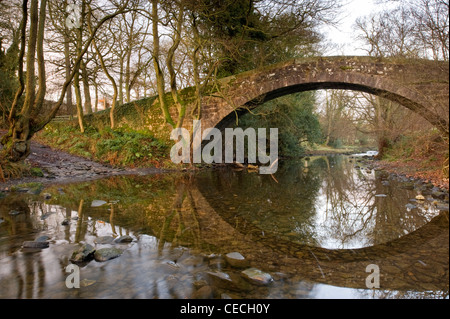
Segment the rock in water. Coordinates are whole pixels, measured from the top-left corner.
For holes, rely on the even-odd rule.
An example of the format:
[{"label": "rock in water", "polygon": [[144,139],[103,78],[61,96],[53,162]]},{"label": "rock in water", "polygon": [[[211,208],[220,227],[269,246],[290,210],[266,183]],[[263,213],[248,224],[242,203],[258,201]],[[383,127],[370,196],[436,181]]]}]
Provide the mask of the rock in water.
[{"label": "rock in water", "polygon": [[115,239],[114,242],[119,243],[129,243],[133,241],[133,238],[131,236],[127,235],[122,235],[124,236],[121,236]]},{"label": "rock in water", "polygon": [[41,236],[35,239],[36,242],[44,242],[49,240],[50,238],[50,237],[46,235],[42,235],[44,236]]},{"label": "rock in water", "polygon": [[242,279],[240,275],[234,274],[229,274],[222,272],[217,271],[215,272],[207,272],[208,278],[216,288],[217,287],[223,289],[231,290],[236,291],[250,291],[252,288],[250,284],[246,281]]},{"label": "rock in water", "polygon": [[252,283],[257,285],[264,286],[270,284],[273,280],[272,276],[269,274],[261,271],[261,270],[254,268],[250,268],[243,271],[242,272],[243,277],[248,280]]},{"label": "rock in water", "polygon": [[74,263],[79,263],[87,261],[93,258],[95,251],[94,247],[88,244],[84,244],[86,245],[81,246],[78,250],[74,251],[71,256],[70,261]]},{"label": "rock in water", "polygon": [[49,242],[47,241],[24,241],[22,245],[23,248],[39,248],[37,249],[48,248],[49,246]]},{"label": "rock in water", "polygon": [[113,242],[114,241],[114,237],[110,236],[101,236],[99,237],[98,237],[93,241],[97,244],[109,244]]},{"label": "rock in water", "polygon": [[232,252],[225,255],[226,262],[227,261],[232,267],[243,268],[247,267],[249,265],[248,260],[246,260],[244,256],[243,256],[238,252]]},{"label": "rock in water", "polygon": [[109,260],[115,258],[119,257],[122,253],[123,251],[119,249],[115,248],[102,248],[95,251],[94,256],[95,260],[101,262]]}]

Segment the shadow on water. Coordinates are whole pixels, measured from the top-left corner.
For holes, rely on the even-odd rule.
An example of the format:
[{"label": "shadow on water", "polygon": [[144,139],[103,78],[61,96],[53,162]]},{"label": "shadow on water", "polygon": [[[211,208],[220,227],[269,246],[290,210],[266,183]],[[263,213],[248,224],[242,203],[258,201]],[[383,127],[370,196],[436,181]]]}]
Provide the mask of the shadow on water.
[{"label": "shadow on water", "polygon": [[[418,189],[367,168],[359,167],[358,159],[344,156],[331,156],[281,162],[277,173],[273,176],[229,169],[200,171],[194,174],[175,174],[144,176],[118,176],[96,181],[47,188],[39,195],[16,193],[0,200],[0,297],[7,298],[331,298],[448,298],[448,212],[437,210],[431,198],[420,201],[414,200]],[[104,262],[91,261],[80,266],[80,289],[69,289],[66,285],[67,273],[65,269],[73,251],[85,243],[93,245],[95,249],[115,247],[124,251],[120,257]],[[255,285],[242,277],[242,270],[226,262],[225,254],[237,251],[247,258],[247,267],[255,267],[271,275],[274,280],[268,285]],[[377,265],[380,270],[380,289],[367,289],[367,265]],[[50,247],[45,249],[26,249],[21,247],[24,241],[31,241],[43,235],[49,236]],[[117,243],[111,240],[126,235],[133,237],[132,243]],[[217,273],[228,275],[227,280],[218,278]]]}]

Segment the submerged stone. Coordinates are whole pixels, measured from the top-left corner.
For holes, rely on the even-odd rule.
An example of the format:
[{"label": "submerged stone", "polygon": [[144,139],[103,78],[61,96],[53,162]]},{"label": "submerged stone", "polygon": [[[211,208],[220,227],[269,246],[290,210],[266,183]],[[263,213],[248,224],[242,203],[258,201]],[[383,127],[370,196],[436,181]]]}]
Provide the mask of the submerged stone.
[{"label": "submerged stone", "polygon": [[223,272],[217,271],[215,272],[207,272],[208,278],[213,284],[213,286],[223,289],[231,290],[236,291],[248,291],[252,289],[248,282],[244,281],[239,275],[231,273],[231,275]]},{"label": "submerged stone", "polygon": [[232,252],[225,255],[226,262],[227,261],[232,267],[243,268],[247,267],[249,263],[248,264],[248,260],[246,260],[244,256],[243,256],[238,252]]},{"label": "submerged stone", "polygon": [[101,262],[105,261],[119,257],[122,253],[123,251],[119,249],[115,248],[102,248],[95,251],[94,256],[95,260]]},{"label": "submerged stone", "polygon": [[35,242],[45,242],[49,240],[50,238],[50,237],[46,235],[42,235],[44,236],[41,236],[35,239]]},{"label": "submerged stone", "polygon": [[101,236],[99,237],[98,237],[93,241],[97,244],[108,244],[113,242],[114,241],[114,237],[110,236]]},{"label": "submerged stone", "polygon": [[273,280],[272,276],[271,275],[260,270],[255,268],[250,268],[241,272],[244,278],[248,280],[252,283],[257,285],[264,286],[270,284]]},{"label": "submerged stone", "polygon": [[23,248],[36,248],[41,249],[50,247],[49,246],[49,242],[47,241],[24,241],[22,245]]}]

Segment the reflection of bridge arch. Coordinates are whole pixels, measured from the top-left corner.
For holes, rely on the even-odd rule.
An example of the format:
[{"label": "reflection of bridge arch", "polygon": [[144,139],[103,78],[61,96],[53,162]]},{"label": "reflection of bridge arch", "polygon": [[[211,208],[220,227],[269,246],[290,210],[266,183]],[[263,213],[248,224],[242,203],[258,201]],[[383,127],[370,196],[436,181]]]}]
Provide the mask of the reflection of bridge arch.
[{"label": "reflection of bridge arch", "polygon": [[222,126],[235,111],[243,106],[251,108],[261,103],[280,96],[302,91],[322,89],[345,89],[361,91],[384,97],[400,104],[419,114],[442,131],[448,135],[449,83],[449,62],[439,62],[424,60],[384,60],[367,57],[322,57],[287,61],[271,66],[247,72],[220,80],[221,88],[213,97],[209,96],[204,97],[202,111],[202,119],[204,127]]},{"label": "reflection of bridge arch", "polygon": [[[377,264],[380,268],[382,289],[402,290],[419,289],[448,291],[449,274],[448,269],[448,247],[441,243],[448,243],[448,213],[443,213],[415,231],[391,242],[358,249],[328,249],[304,245],[284,240],[273,234],[263,234],[259,228],[233,214],[218,214],[210,203],[205,198],[200,189],[191,191],[199,214],[199,222],[202,229],[212,229],[211,234],[202,230],[202,240],[219,248],[229,249],[229,242],[235,242],[235,250],[240,251],[243,255],[250,256],[252,266],[263,269],[283,272],[283,269],[295,269],[295,273],[290,273],[294,278],[333,285],[365,289],[365,280],[368,275],[365,268],[370,264]],[[442,279],[437,281],[427,276],[427,272],[436,273],[442,273]],[[434,261],[429,261],[430,251],[436,252]],[[421,259],[427,260],[426,264]]]}]

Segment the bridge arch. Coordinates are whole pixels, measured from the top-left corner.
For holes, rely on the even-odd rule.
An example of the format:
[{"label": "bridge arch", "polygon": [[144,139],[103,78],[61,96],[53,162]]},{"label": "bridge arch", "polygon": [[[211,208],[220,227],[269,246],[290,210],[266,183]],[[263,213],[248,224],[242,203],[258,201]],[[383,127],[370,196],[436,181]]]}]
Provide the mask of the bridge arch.
[{"label": "bridge arch", "polygon": [[368,57],[343,57],[323,57],[291,60],[259,69],[246,72],[219,80],[219,88],[216,93],[203,97],[203,115],[202,120],[204,127],[225,127],[229,119],[234,117],[235,113],[244,112],[272,99],[285,95],[297,92],[322,89],[346,89],[370,93],[398,103],[420,115],[442,132],[448,136],[449,132],[449,62],[440,62],[425,60],[412,60],[383,59]]}]

